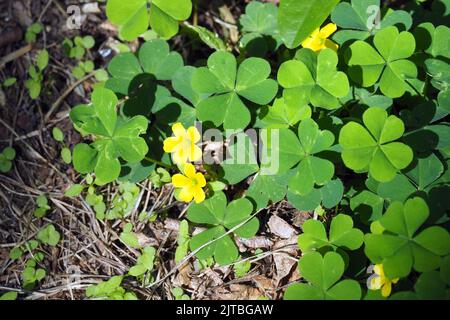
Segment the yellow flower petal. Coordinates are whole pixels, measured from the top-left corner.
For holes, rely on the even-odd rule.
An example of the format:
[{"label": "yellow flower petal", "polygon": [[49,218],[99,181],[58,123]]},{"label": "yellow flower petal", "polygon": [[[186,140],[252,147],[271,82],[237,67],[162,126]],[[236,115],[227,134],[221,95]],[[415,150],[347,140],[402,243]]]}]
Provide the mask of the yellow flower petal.
[{"label": "yellow flower petal", "polygon": [[201,159],[203,154],[202,153],[202,149],[196,145],[192,143],[191,148],[189,155],[189,161],[193,162],[197,161]]},{"label": "yellow flower petal", "polygon": [[377,264],[373,267],[375,268],[373,269],[376,274],[381,275],[383,274],[384,276],[383,270],[383,266],[381,264]]},{"label": "yellow flower petal", "polygon": [[186,131],[182,124],[180,123],[175,123],[172,127],[173,135],[174,133],[175,137],[184,137],[186,135]]},{"label": "yellow flower petal", "polygon": [[388,297],[391,293],[392,287],[390,282],[388,282],[384,284],[381,290],[381,293],[383,297]]},{"label": "yellow flower petal", "polygon": [[172,176],[172,184],[177,188],[182,188],[187,187],[191,185],[191,180],[181,174],[176,174]]},{"label": "yellow flower petal", "polygon": [[193,188],[193,196],[196,203],[200,203],[204,201],[205,199],[205,194],[202,188],[200,187],[197,187]]},{"label": "yellow flower petal", "polygon": [[316,52],[317,52],[325,48],[324,42],[319,39],[314,39],[308,43],[308,44],[302,47],[307,48],[308,48]]},{"label": "yellow flower petal", "polygon": [[184,166],[183,170],[186,177],[190,179],[191,181],[195,179],[196,177],[196,170],[194,166],[190,163],[186,163]]},{"label": "yellow flower petal", "polygon": [[188,128],[187,133],[188,136],[192,143],[197,143],[200,139],[201,137],[199,132],[196,127],[192,126]]},{"label": "yellow flower petal", "polygon": [[181,164],[186,163],[188,158],[188,154],[183,147],[179,147],[181,148],[176,148],[174,152],[172,154],[172,159],[175,164]]},{"label": "yellow flower petal", "polygon": [[309,37],[315,39],[313,38],[317,38],[319,36],[320,32],[320,28],[318,28],[314,30]]},{"label": "yellow flower petal", "polygon": [[332,41],[328,39],[326,39],[325,43],[325,47],[331,49],[336,52],[337,52],[337,51],[339,47],[337,44]]},{"label": "yellow flower petal", "polygon": [[309,37],[306,39],[301,43],[302,47],[307,48],[311,48],[313,45],[315,40],[314,39],[314,38]]},{"label": "yellow flower petal", "polygon": [[330,37],[337,29],[337,25],[333,23],[329,23],[320,30],[320,37],[324,39]]},{"label": "yellow flower petal", "polygon": [[166,139],[165,138],[163,148],[165,152],[170,153],[174,151],[179,144],[180,144],[181,140],[179,137],[170,137]]},{"label": "yellow flower petal", "polygon": [[375,276],[371,279],[370,284],[370,288],[368,289],[375,290],[379,290],[382,286],[381,278],[377,276]]},{"label": "yellow flower petal", "polygon": [[185,187],[187,188],[182,188],[179,194],[179,198],[183,201],[185,202],[189,202],[193,199],[193,195],[190,189],[192,189],[189,187]]},{"label": "yellow flower petal", "polygon": [[201,173],[196,173],[195,177],[197,184],[197,186],[201,188],[206,186],[206,181],[204,175]]}]

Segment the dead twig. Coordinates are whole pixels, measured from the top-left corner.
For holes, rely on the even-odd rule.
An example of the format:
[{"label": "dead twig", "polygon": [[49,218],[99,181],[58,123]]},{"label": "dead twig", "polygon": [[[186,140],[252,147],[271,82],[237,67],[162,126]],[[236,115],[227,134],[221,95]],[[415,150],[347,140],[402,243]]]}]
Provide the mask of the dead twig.
[{"label": "dead twig", "polygon": [[32,45],[30,44],[27,45],[3,57],[0,61],[0,70],[8,63],[17,59],[32,50]]}]

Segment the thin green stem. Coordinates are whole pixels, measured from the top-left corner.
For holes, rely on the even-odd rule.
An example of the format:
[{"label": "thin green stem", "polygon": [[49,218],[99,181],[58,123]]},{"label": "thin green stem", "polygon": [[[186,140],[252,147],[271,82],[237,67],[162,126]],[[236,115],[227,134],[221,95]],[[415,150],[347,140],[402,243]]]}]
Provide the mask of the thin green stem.
[{"label": "thin green stem", "polygon": [[144,159],[150,162],[154,163],[158,165],[166,168],[167,169],[172,169],[173,167],[173,166],[166,164],[162,162],[149,157],[145,157]]}]

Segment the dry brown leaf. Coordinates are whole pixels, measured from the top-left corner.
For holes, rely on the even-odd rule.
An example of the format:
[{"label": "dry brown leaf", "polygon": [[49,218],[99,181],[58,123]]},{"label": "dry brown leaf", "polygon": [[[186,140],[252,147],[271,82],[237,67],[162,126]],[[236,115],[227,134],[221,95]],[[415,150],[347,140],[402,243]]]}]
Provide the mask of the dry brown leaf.
[{"label": "dry brown leaf", "polygon": [[264,294],[258,289],[247,285],[239,284],[231,284],[228,289],[222,287],[220,288],[214,288],[212,295],[207,298],[215,300],[256,300]]},{"label": "dry brown leaf", "polygon": [[293,225],[297,227],[301,227],[305,221],[311,218],[311,215],[306,211],[294,211],[293,216]]},{"label": "dry brown leaf", "polygon": [[282,251],[291,255],[292,256],[297,256],[298,254],[298,237],[299,236],[295,235],[288,239],[283,239],[276,242],[272,248],[272,250],[282,249]]},{"label": "dry brown leaf", "polygon": [[274,287],[274,283],[273,279],[270,279],[263,275],[257,275],[252,278],[252,280],[255,284],[260,290],[262,292],[269,292],[273,291]]},{"label": "dry brown leaf", "polygon": [[138,242],[141,247],[152,246],[159,246],[159,243],[156,239],[152,238],[149,237],[142,233],[136,233],[136,236],[138,240]]},{"label": "dry brown leaf", "polygon": [[223,278],[221,275],[210,268],[207,268],[203,273],[212,280],[212,282],[215,286],[219,286],[223,284]]},{"label": "dry brown leaf", "polygon": [[179,268],[177,275],[173,281],[173,286],[176,287],[188,287],[194,290],[198,288],[192,286],[192,284],[194,284],[191,280],[191,275],[193,271],[192,267],[189,263],[185,263],[184,265]]},{"label": "dry brown leaf", "polygon": [[296,259],[285,253],[274,253],[273,257],[275,264],[277,273],[276,278],[278,282],[280,281],[288,275],[291,271],[294,265],[298,264],[297,263]]},{"label": "dry brown leaf", "polygon": [[292,236],[296,234],[296,232],[294,228],[284,220],[277,216],[273,215],[272,215],[268,222],[268,225],[271,232],[272,233],[280,237],[281,238],[287,239],[292,237]]}]

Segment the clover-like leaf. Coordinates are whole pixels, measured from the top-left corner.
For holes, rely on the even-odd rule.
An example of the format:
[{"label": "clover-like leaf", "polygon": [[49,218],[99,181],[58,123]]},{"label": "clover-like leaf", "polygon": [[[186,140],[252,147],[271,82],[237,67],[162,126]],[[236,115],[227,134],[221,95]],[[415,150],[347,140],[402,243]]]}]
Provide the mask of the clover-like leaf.
[{"label": "clover-like leaf", "polygon": [[242,32],[243,34],[240,40],[241,46],[245,47],[246,52],[249,56],[264,57],[269,50],[276,50],[282,43],[278,29],[278,7],[272,3],[264,3],[257,1],[252,1],[245,7],[245,13],[241,15],[240,20],[239,20],[242,27]]},{"label": "clover-like leaf", "polygon": [[411,162],[413,158],[413,153],[410,147],[400,142],[394,142],[403,135],[404,129],[404,123],[397,117],[392,115],[388,117],[387,112],[379,108],[368,108],[363,115],[363,121],[366,127],[356,122],[349,122],[340,130],[339,142],[342,148],[342,158],[346,166],[358,172],[369,172],[374,179],[381,182],[385,182],[394,178],[396,172],[407,167]]},{"label": "clover-like leaf", "polygon": [[[444,173],[444,166],[437,156],[433,153],[425,158],[419,158],[416,165],[414,167],[403,174],[396,175],[394,179],[388,182],[379,184],[377,191],[380,196],[386,199],[393,200],[403,201],[414,192],[419,191],[423,191],[427,192],[431,189],[439,182],[439,177]],[[444,181],[445,184],[448,181]],[[403,192],[400,190],[406,190]]]},{"label": "clover-like leaf", "polygon": [[287,0],[281,0],[280,4],[278,20],[278,25],[283,41],[288,48],[294,48],[299,46],[303,40],[304,40],[318,28],[319,28],[332,11],[334,7],[338,4],[339,0],[321,0],[309,1]]},{"label": "clover-like leaf", "polygon": [[[308,208],[314,203],[313,210],[323,201],[325,206],[330,207],[335,206],[342,196],[343,188],[341,181],[336,180],[327,187],[312,189],[316,185],[326,185],[334,173],[334,167],[332,163],[314,155],[327,149],[333,144],[334,135],[327,131],[320,131],[317,124],[311,118],[302,122],[299,127],[300,142],[296,134],[289,129],[281,129],[277,130],[269,129],[260,131],[260,142],[264,147],[264,151],[260,156],[260,164],[256,163],[255,149],[251,143],[237,143],[231,146],[231,158],[225,160],[222,166],[224,173],[224,179],[233,184],[241,181],[253,173],[258,173],[249,188],[247,195],[257,203],[257,208],[264,207],[270,201],[279,201],[286,195],[287,185],[292,180],[291,193],[298,203],[304,203],[304,197],[311,200],[306,203]],[[239,146],[246,145],[250,147],[243,150],[237,149],[235,145]],[[300,162],[299,168],[291,168]],[[321,172],[316,171],[318,165]],[[239,159],[247,161],[240,162]],[[300,191],[304,196],[300,195]]]},{"label": "clover-like leaf", "polygon": [[287,128],[292,127],[298,123],[299,121],[307,119],[311,117],[311,108],[307,105],[301,106],[299,107],[295,105],[286,103],[284,97],[274,99],[273,106],[267,107],[262,109],[259,115],[261,122],[265,127],[270,128]]},{"label": "clover-like leaf", "polygon": [[432,78],[431,83],[436,89],[440,91],[438,95],[437,100],[439,107],[443,109],[445,112],[450,113],[450,64],[445,61],[438,59],[425,59],[425,64],[427,72]]},{"label": "clover-like leaf", "polygon": [[381,15],[380,0],[352,0],[351,3],[346,2],[342,2],[335,7],[331,16],[332,21],[340,27],[346,29],[340,31],[334,35],[333,39],[342,44],[348,40],[353,39],[363,40],[376,33],[380,30],[386,27],[401,24],[406,31],[412,26],[412,17],[408,12],[401,10],[395,10],[389,9],[384,15],[382,19],[379,19]]},{"label": "clover-like leaf", "polygon": [[[106,83],[107,88],[124,95],[136,95],[139,91],[132,83],[140,80],[139,76],[144,78],[143,74],[148,75],[143,80],[150,83],[153,80],[171,80],[174,75],[183,65],[183,59],[179,53],[171,51],[167,42],[161,39],[155,39],[146,42],[141,46],[138,53],[138,57],[131,53],[123,53],[116,56],[112,59],[108,66],[108,70],[112,77]],[[137,87],[141,84],[136,84]],[[148,91],[150,89],[144,88]]]},{"label": "clover-like leaf", "polygon": [[277,24],[278,8],[272,3],[264,3],[257,1],[252,1],[246,6],[245,10],[245,14],[242,14],[240,18],[240,23],[242,26],[242,31],[248,33],[256,33],[264,35],[272,35],[276,34],[277,30]]},{"label": "clover-like leaf", "polygon": [[382,263],[386,276],[391,279],[408,276],[412,269],[421,272],[431,271],[439,267],[441,257],[450,254],[450,236],[447,230],[438,226],[432,226],[422,230],[417,234],[418,230],[425,222],[429,216],[429,210],[427,205],[422,198],[415,197],[403,203],[397,201],[392,203],[384,215],[378,221],[385,230],[382,234],[366,234],[365,239],[365,253],[373,263]]},{"label": "clover-like leaf", "polygon": [[92,134],[97,138],[91,145],[83,144],[79,144],[74,148],[73,157],[73,162],[76,170],[81,173],[89,173],[94,171],[96,175],[96,183],[101,185],[115,180],[120,175],[120,166],[119,157],[130,163],[135,163],[140,161],[144,158],[148,151],[148,147],[144,139],[139,137],[143,133],[147,131],[148,121],[145,117],[140,116],[136,116],[130,119],[118,119],[116,108],[118,101],[114,93],[108,89],[98,88],[92,93],[92,105],[80,105],[71,110],[70,116],[76,127],[83,134]]},{"label": "clover-like leaf", "polygon": [[416,39],[417,43],[417,49],[426,53],[436,58],[439,57],[450,58],[448,39],[450,36],[450,28],[444,25],[442,25],[435,27],[431,22],[424,22],[426,23],[419,24],[414,31],[414,35]]},{"label": "clover-like leaf", "polygon": [[249,176],[259,171],[259,167],[255,152],[255,148],[249,136],[242,132],[236,134],[235,143],[230,145],[228,148],[229,157],[222,162],[221,166],[224,172],[223,179],[230,184],[237,184]]},{"label": "clover-like leaf", "polygon": [[446,284],[441,278],[439,272],[435,271],[429,271],[421,274],[418,278],[414,286],[414,292],[410,291],[403,291],[393,294],[389,299],[393,300],[448,300],[448,289]]},{"label": "clover-like leaf", "polygon": [[215,50],[220,51],[220,50],[225,51],[227,50],[227,46],[222,38],[216,33],[212,31],[207,28],[197,25],[193,25],[187,24],[184,26],[188,29],[191,30],[197,34],[200,40],[211,48]]},{"label": "clover-like leaf", "polygon": [[235,57],[230,53],[220,51],[212,54],[208,59],[208,67],[202,67],[196,70],[192,78],[192,85],[195,91],[201,94],[208,94],[211,96],[201,101],[197,106],[197,116],[200,121],[211,121],[215,126],[223,125],[225,129],[238,129],[245,128],[250,122],[250,113],[243,101],[241,97],[260,105],[264,105],[270,103],[278,91],[278,86],[275,80],[268,79],[271,71],[269,63],[263,59],[257,58],[250,58],[243,61],[238,68]]},{"label": "clover-like leaf", "polygon": [[403,96],[409,85],[406,81],[417,77],[417,69],[415,64],[407,59],[415,52],[415,40],[413,35],[407,31],[399,32],[396,27],[392,26],[384,29],[377,33],[374,38],[375,49],[365,41],[355,41],[349,48],[347,52],[347,62],[350,67],[349,74],[355,81],[365,87],[369,87],[379,82],[381,92],[385,95],[392,98],[397,98]]},{"label": "clover-like leaf", "polygon": [[122,39],[131,41],[135,39],[146,31],[150,25],[154,31],[164,38],[169,39],[177,33],[179,28],[178,21],[186,20],[190,16],[192,9],[192,4],[191,0],[173,0],[169,1],[163,0],[152,0],[149,9],[147,0],[131,0],[127,1],[117,0],[108,0],[106,9],[106,13],[110,21],[115,24],[119,25],[119,34]]},{"label": "clover-like leaf", "polygon": [[344,190],[344,187],[340,179],[334,179],[327,183],[321,187],[314,187],[309,193],[305,195],[301,195],[292,189],[288,189],[287,197],[288,201],[298,210],[311,211],[315,209],[322,204],[326,208],[333,208],[339,203],[342,198]]},{"label": "clover-like leaf", "polygon": [[359,104],[368,106],[369,107],[376,107],[381,108],[386,110],[387,109],[392,106],[393,102],[393,99],[383,95],[375,94],[370,93],[367,89],[361,88],[354,88],[354,94],[352,98],[357,101],[358,101]]},{"label": "clover-like leaf", "polygon": [[338,63],[338,56],[332,49],[323,49],[317,56],[311,49],[302,49],[297,52],[296,59],[287,61],[282,64],[278,71],[278,80],[280,84],[284,89],[283,96],[287,104],[301,107],[310,102],[313,106],[329,109],[337,109],[340,105],[338,98],[344,98],[349,93],[349,83],[346,74],[335,69]]},{"label": "clover-like leaf", "polygon": [[353,280],[340,280],[344,272],[345,265],[341,256],[334,252],[327,252],[323,258],[319,252],[310,252],[302,256],[299,261],[299,270],[304,279],[308,281],[308,284],[302,283],[296,284],[289,286],[284,295],[284,299],[289,300],[359,300],[361,297],[361,288],[357,281]]},{"label": "clover-like leaf", "polygon": [[383,210],[384,206],[384,199],[375,193],[368,190],[364,190],[354,196],[350,200],[350,207],[355,215],[359,215],[361,220],[365,222],[372,222],[378,220],[382,215]]},{"label": "clover-like leaf", "polygon": [[[236,138],[235,143],[230,145],[228,149],[229,157],[220,164],[223,171],[223,180],[231,184],[236,184],[242,181],[249,176],[256,173],[255,177],[251,183],[246,195],[256,203],[256,208],[260,209],[265,207],[269,201],[278,202],[286,195],[287,184],[293,172],[288,170],[293,166],[301,159],[299,151],[301,146],[295,134],[291,131],[287,129],[278,130],[260,130],[260,140],[263,144],[268,146],[267,154],[263,152],[261,163],[258,163],[256,155],[256,149],[249,137],[243,132],[236,134]],[[289,150],[293,146],[299,147],[297,149]]]},{"label": "clover-like leaf", "polygon": [[[211,241],[214,241],[201,249],[196,255],[200,259],[206,259],[212,257],[221,265],[232,263],[237,259],[239,254],[236,246],[232,238],[229,234],[225,236],[226,230],[232,229],[246,220],[249,219],[253,210],[253,204],[247,199],[243,198],[232,201],[227,206],[227,200],[225,195],[221,192],[217,192],[210,198],[199,204],[194,204],[189,207],[187,218],[192,222],[208,226],[210,228],[197,235],[193,236],[190,242],[190,248],[193,251]],[[257,218],[253,218],[234,231],[235,234],[244,238],[248,238],[255,235],[259,227],[259,222]]]},{"label": "clover-like leaf", "polygon": [[306,119],[300,123],[298,130],[298,134],[301,147],[300,151],[302,158],[298,166],[295,175],[289,180],[289,190],[300,195],[305,195],[311,192],[315,185],[321,186],[330,181],[334,174],[334,166],[331,161],[315,156],[316,154],[326,150],[332,146],[334,141],[334,135],[329,131],[325,130],[321,131],[315,121],[311,119]]},{"label": "clover-like leaf", "polygon": [[185,66],[179,69],[173,76],[172,81],[172,85],[175,91],[190,102],[194,107],[201,101],[209,96],[208,94],[200,94],[193,89],[192,84],[192,78],[197,68],[190,66]]},{"label": "clover-like leaf", "polygon": [[298,243],[299,247],[303,253],[314,250],[317,250],[324,247],[330,247],[335,250],[339,248],[350,250],[357,250],[363,243],[364,239],[364,235],[361,230],[353,227],[353,221],[351,217],[343,214],[339,214],[332,219],[328,237],[323,223],[317,220],[310,219],[305,222],[302,227],[303,233],[298,238]]}]

